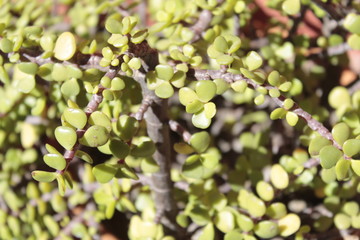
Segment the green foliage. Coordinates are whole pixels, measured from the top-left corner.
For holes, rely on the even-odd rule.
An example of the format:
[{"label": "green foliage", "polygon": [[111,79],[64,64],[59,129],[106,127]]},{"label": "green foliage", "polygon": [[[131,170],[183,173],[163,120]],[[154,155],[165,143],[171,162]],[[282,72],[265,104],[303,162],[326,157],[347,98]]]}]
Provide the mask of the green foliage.
[{"label": "green foliage", "polygon": [[[141,1],[65,0],[59,1],[3,0],[0,7],[0,239],[99,239],[115,225],[121,229],[121,239],[223,239],[227,240],[289,238],[298,240],[324,238],[322,234],[339,230],[349,237],[358,233],[360,218],[358,199],[360,190],[360,91],[356,83],[347,87],[348,78],[359,73],[351,51],[360,49],[360,19],[358,2],[351,2],[345,7],[341,1],[332,2],[288,0],[282,1],[267,1],[263,7],[256,2],[240,0],[179,0]],[[322,30],[307,31],[309,13]],[[327,18],[334,18],[338,23],[336,29],[332,26]],[[119,213],[124,222],[117,222]]]}]

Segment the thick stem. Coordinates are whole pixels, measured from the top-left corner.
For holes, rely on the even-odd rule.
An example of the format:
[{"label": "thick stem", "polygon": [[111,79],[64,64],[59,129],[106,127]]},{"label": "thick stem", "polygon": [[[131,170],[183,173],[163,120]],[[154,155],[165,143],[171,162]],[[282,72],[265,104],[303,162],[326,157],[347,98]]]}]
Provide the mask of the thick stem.
[{"label": "thick stem", "polygon": [[183,239],[184,233],[183,229],[176,223],[176,218],[178,211],[173,195],[173,183],[170,175],[171,165],[174,160],[174,157],[171,151],[172,147],[170,139],[170,129],[168,123],[169,122],[168,115],[168,105],[167,100],[161,99],[156,96],[153,91],[148,90],[145,80],[145,75],[138,71],[133,78],[142,86],[143,98],[153,102],[148,108],[145,113],[144,118],[146,122],[148,135],[156,145],[156,150],[153,156],[159,167],[159,171],[152,175],[152,180],[151,189],[154,195],[154,200],[157,213],[156,220],[163,224],[165,233],[173,236],[177,239]]}]

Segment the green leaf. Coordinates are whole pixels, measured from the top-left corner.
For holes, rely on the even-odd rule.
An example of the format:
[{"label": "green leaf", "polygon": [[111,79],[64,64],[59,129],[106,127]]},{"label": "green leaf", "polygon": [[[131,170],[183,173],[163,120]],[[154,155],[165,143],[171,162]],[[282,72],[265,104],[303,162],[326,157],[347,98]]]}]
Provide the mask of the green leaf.
[{"label": "green leaf", "polygon": [[59,144],[67,150],[71,150],[77,141],[77,135],[74,129],[64,126],[60,126],[55,129],[55,137]]},{"label": "green leaf", "polygon": [[116,139],[112,139],[110,142],[110,146],[109,144],[110,149],[114,156],[120,159],[124,159],[129,153],[130,152],[130,148],[128,144],[123,141]]},{"label": "green leaf", "polygon": [[152,157],[147,157],[149,158],[144,158],[141,162],[141,170],[145,173],[153,173],[158,172],[160,168],[159,167],[155,161]]},{"label": "green leaf", "polygon": [[353,158],[354,159],[360,159],[360,139],[348,139],[350,140],[346,140],[343,145],[343,150],[346,155]]},{"label": "green leaf", "polygon": [[319,155],[320,159],[320,163],[322,167],[328,169],[336,165],[337,162],[342,156],[343,155],[341,151],[335,147],[331,145],[330,146],[326,146],[321,149]]},{"label": "green leaf", "polygon": [[28,62],[24,62],[19,64],[18,65],[18,69],[23,72],[27,74],[34,75],[35,75],[38,69],[38,65],[36,63]]},{"label": "green leaf", "polygon": [[271,169],[270,174],[270,179],[275,188],[280,189],[284,189],[288,187],[289,183],[289,177],[287,173],[283,167],[279,164],[274,164]]},{"label": "green leaf", "polygon": [[44,161],[48,166],[57,170],[63,170],[66,166],[66,161],[65,159],[62,155],[54,154],[51,153],[49,154],[44,155]]},{"label": "green leaf", "polygon": [[201,111],[193,115],[192,120],[193,125],[198,128],[203,129],[205,129],[209,127],[211,123],[211,119],[207,118],[204,110]]},{"label": "green leaf", "polygon": [[66,96],[69,97],[73,96],[77,96],[80,92],[80,87],[77,80],[74,78],[71,79],[66,81],[62,84],[61,89],[61,93]]},{"label": "green leaf", "polygon": [[80,140],[80,143],[87,146],[92,147],[96,147],[104,145],[108,140],[109,136],[109,134],[105,127],[96,125],[94,125],[87,129],[84,135]]},{"label": "green leaf", "polygon": [[186,112],[189,113],[196,113],[203,109],[204,107],[204,103],[203,103],[197,99],[192,102],[186,105]]},{"label": "green leaf", "polygon": [[256,195],[250,194],[248,198],[249,203],[248,204],[247,209],[250,215],[254,217],[262,217],[266,212],[266,207],[264,202],[260,199],[255,196]]},{"label": "green leaf", "polygon": [[112,180],[118,170],[119,169],[115,166],[111,164],[105,163],[101,164],[99,164],[94,167],[93,166],[92,172],[98,182],[102,183],[106,183]]},{"label": "green leaf", "polygon": [[359,211],[359,204],[355,201],[349,201],[344,204],[342,209],[344,213],[345,213],[350,216],[354,216],[358,215]]},{"label": "green leaf", "polygon": [[54,172],[49,172],[37,170],[31,173],[33,178],[37,181],[42,182],[53,182],[51,181],[55,180],[57,174]]},{"label": "green leaf", "polygon": [[360,160],[351,160],[351,167],[353,171],[354,171],[357,176],[360,176]]},{"label": "green leaf", "polygon": [[214,227],[212,223],[208,223],[203,229],[202,232],[199,237],[198,240],[210,240],[214,239],[215,235]]},{"label": "green leaf", "polygon": [[14,45],[12,41],[6,38],[2,38],[0,41],[0,50],[5,53],[9,53],[13,51],[13,45]]},{"label": "green leaf", "polygon": [[252,71],[259,68],[262,65],[263,61],[261,57],[258,53],[254,51],[250,51],[247,55],[245,59],[245,64],[247,65],[248,69],[248,70]]},{"label": "green leaf", "polygon": [[236,92],[240,93],[244,93],[248,86],[248,84],[244,81],[237,81],[232,83],[231,84],[231,88]]},{"label": "green leaf", "polygon": [[[350,134],[350,129],[346,123],[345,123],[342,122],[335,125],[332,130],[332,134],[335,140],[338,144],[343,145],[344,142],[349,138]],[[347,155],[346,151],[345,154]],[[348,156],[350,156],[349,154]]]},{"label": "green leaf", "polygon": [[119,118],[118,122],[117,120],[117,128],[119,132],[119,136],[122,140],[126,142],[133,138],[133,137],[136,133],[139,126],[139,122],[133,117],[126,115],[122,115]]},{"label": "green leaf", "polygon": [[155,94],[159,97],[164,99],[169,98],[174,94],[174,90],[172,86],[169,82],[164,81],[159,85],[157,86],[155,90]]},{"label": "green leaf", "polygon": [[360,50],[360,34],[353,34],[349,36],[347,40],[348,45],[354,50]]},{"label": "green leaf", "polygon": [[158,65],[155,67],[155,71],[156,75],[158,78],[163,80],[168,81],[173,77],[174,73],[174,71],[172,67],[168,65]]},{"label": "green leaf", "polygon": [[201,179],[204,175],[205,168],[203,166],[200,160],[199,159],[199,155],[193,155],[189,157],[188,157],[182,167],[182,174],[186,177],[188,178]]},{"label": "green leaf", "polygon": [[268,239],[275,237],[279,232],[279,228],[277,223],[267,220],[263,220],[265,221],[260,221],[259,223],[255,225],[254,230],[255,234],[259,237],[263,238]]},{"label": "green leaf", "polygon": [[274,197],[274,190],[272,186],[268,183],[264,181],[259,181],[256,185],[256,191],[259,196],[265,201],[271,201]]},{"label": "green leaf", "polygon": [[341,158],[336,164],[335,168],[336,176],[338,180],[343,180],[349,177],[349,172],[351,165],[351,161],[346,159]]},{"label": "green leaf", "polygon": [[119,91],[124,89],[125,88],[125,84],[124,80],[119,77],[116,77],[112,79],[111,82],[111,90],[115,91]]},{"label": "green leaf", "polygon": [[216,59],[217,63],[220,65],[227,65],[231,64],[234,60],[234,58],[233,57],[226,54],[221,54],[223,55],[219,55]]},{"label": "green leaf", "polygon": [[311,156],[315,156],[319,155],[321,149],[326,146],[330,145],[331,143],[330,141],[320,136],[318,136],[312,139],[311,139],[308,150]]},{"label": "green leaf", "polygon": [[119,21],[113,18],[107,18],[106,22],[105,23],[105,27],[108,32],[115,34],[119,34],[121,33],[122,25]]},{"label": "green leaf", "polygon": [[81,129],[83,129],[85,126],[87,122],[87,116],[84,111],[80,109],[70,108],[66,108],[63,114],[66,121],[70,124],[76,128]]},{"label": "green leaf", "polygon": [[301,221],[298,215],[291,213],[279,219],[278,224],[278,225],[280,232],[280,236],[287,237],[293,234],[298,231],[301,225]]},{"label": "green leaf", "polygon": [[349,13],[344,20],[343,25],[346,29],[350,31],[351,33],[360,34],[360,28],[359,30],[360,22],[360,15],[353,13]]},{"label": "green leaf", "polygon": [[49,215],[45,215],[43,218],[43,222],[46,223],[47,227],[48,230],[51,235],[51,236],[55,238],[59,234],[60,230],[60,228],[58,224],[54,219],[54,218]]},{"label": "green leaf", "polygon": [[130,67],[130,68],[138,70],[139,68],[140,70],[141,64],[141,60],[138,58],[132,58],[128,63],[128,64]]},{"label": "green leaf", "polygon": [[254,223],[252,219],[251,218],[247,216],[242,214],[238,214],[238,217],[237,215],[236,220],[239,226],[242,230],[246,232],[250,232],[254,227]]},{"label": "green leaf", "polygon": [[65,195],[66,187],[64,176],[60,174],[57,174],[56,179],[58,184],[58,188],[60,196],[64,196]]},{"label": "green leaf", "polygon": [[19,80],[17,81],[16,88],[19,91],[25,93],[29,93],[34,89],[36,84],[35,77],[33,75],[23,74]]},{"label": "green leaf", "polygon": [[87,153],[83,151],[79,150],[77,150],[75,154],[75,156],[81,159],[90,164],[93,164],[93,160],[91,156]]},{"label": "green leaf", "polygon": [[186,73],[183,71],[177,71],[171,79],[170,81],[173,86],[177,88],[180,88],[184,86],[185,85],[186,77]]},{"label": "green leaf", "polygon": [[282,10],[288,14],[289,15],[294,15],[299,13],[301,7],[300,0],[285,0],[282,4]]},{"label": "green leaf", "polygon": [[227,209],[225,209],[221,211],[215,216],[214,222],[216,226],[221,232],[225,233],[229,232],[235,228],[235,219],[233,213]]},{"label": "green leaf", "polygon": [[296,113],[292,112],[287,112],[286,115],[286,120],[290,126],[295,126],[297,123],[299,119],[298,115]]},{"label": "green leaf", "polygon": [[351,104],[351,100],[350,95],[348,91],[345,87],[340,86],[336,86],[338,87],[333,88],[329,94],[328,100],[331,107],[335,108],[336,109],[345,106],[350,106]]},{"label": "green leaf", "polygon": [[107,129],[108,132],[110,132],[112,128],[111,125],[111,121],[109,117],[105,114],[104,113],[99,111],[96,111],[92,113],[89,118],[88,121],[90,125],[94,125],[101,126]]},{"label": "green leaf", "polygon": [[268,76],[268,82],[273,86],[280,86],[281,82],[280,76],[279,72],[274,70],[274,71],[271,72]]},{"label": "green leaf", "polygon": [[205,104],[204,105],[204,110],[206,118],[210,119],[214,117],[217,111],[216,110],[216,106],[213,102],[209,102]]},{"label": "green leaf", "polygon": [[49,153],[60,155],[62,155],[56,148],[48,144],[46,144],[45,147]]},{"label": "green leaf", "polygon": [[190,88],[186,87],[181,87],[179,91],[179,100],[182,105],[186,106],[193,101],[198,99],[198,95],[195,92],[195,91]]},{"label": "green leaf", "polygon": [[281,108],[277,108],[273,110],[270,115],[270,119],[273,120],[280,119],[286,116],[287,112],[285,109]]},{"label": "green leaf", "polygon": [[[215,78],[213,82],[216,84],[216,94],[220,95],[224,93],[228,90],[230,86],[224,79],[218,78],[216,80]],[[240,82],[242,81],[237,81]]]},{"label": "green leaf", "polygon": [[133,169],[131,169],[126,163],[124,164],[119,164],[119,167],[117,172],[115,176],[117,178],[128,178],[136,180],[140,179],[139,178],[136,174]]},{"label": "green leaf", "polygon": [[218,166],[218,163],[220,159],[215,154],[211,153],[204,153],[199,156],[201,156],[200,161],[201,159],[202,163],[206,168],[213,169]]},{"label": "green leaf", "polygon": [[201,80],[203,81],[198,81],[196,84],[195,90],[198,97],[201,101],[206,102],[207,102],[213,98],[216,94],[216,89],[217,91],[216,85],[213,81],[209,80]]},{"label": "green leaf", "polygon": [[148,157],[153,155],[156,150],[156,147],[153,141],[149,140],[144,140],[146,141],[143,141],[139,144],[134,146],[131,150],[131,152],[130,154],[135,157]]},{"label": "green leaf", "polygon": [[209,146],[211,138],[208,132],[204,131],[200,132],[199,132],[192,135],[189,142],[192,147],[199,153],[204,153],[202,152],[206,151]]},{"label": "green leaf", "polygon": [[74,55],[76,51],[76,42],[75,38],[73,34],[69,32],[65,32],[61,34],[56,41],[54,51],[54,57],[61,61],[65,61],[71,59]]},{"label": "green leaf", "polygon": [[348,215],[341,213],[337,213],[334,218],[334,223],[337,229],[342,230],[350,228],[351,224],[351,219]]},{"label": "green leaf", "polygon": [[213,43],[216,50],[223,53],[225,53],[229,50],[227,42],[225,38],[221,36],[219,36],[215,38],[214,43]]}]

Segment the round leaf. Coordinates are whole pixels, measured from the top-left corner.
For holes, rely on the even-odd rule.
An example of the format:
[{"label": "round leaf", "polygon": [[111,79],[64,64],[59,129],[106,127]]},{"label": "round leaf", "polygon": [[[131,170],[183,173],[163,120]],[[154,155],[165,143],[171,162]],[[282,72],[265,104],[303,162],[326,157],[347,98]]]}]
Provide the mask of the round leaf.
[{"label": "round leaf", "polygon": [[105,127],[96,125],[94,125],[87,129],[83,137],[80,139],[80,143],[87,146],[92,147],[96,147],[104,145],[108,140],[108,136],[109,134]]},{"label": "round leaf", "polygon": [[87,117],[84,111],[80,109],[70,108],[66,108],[63,114],[66,121],[70,124],[76,128],[81,129],[83,129],[85,126],[87,122]]},{"label": "round leaf", "polygon": [[65,61],[70,59],[74,56],[76,49],[76,42],[75,38],[73,34],[69,32],[65,32],[61,34],[56,41],[54,51],[54,57],[58,59],[58,60]]},{"label": "round leaf", "polygon": [[217,228],[221,231],[225,233],[226,233],[234,229],[235,225],[235,220],[234,216],[231,211],[227,210],[221,210],[215,217],[214,222]]},{"label": "round leaf", "polygon": [[57,170],[63,170],[66,166],[66,161],[65,159],[62,155],[54,154],[51,153],[49,154],[44,155],[44,161],[48,166]]},{"label": "round leaf", "polygon": [[55,135],[56,139],[62,147],[63,147],[68,150],[71,150],[75,144],[77,140],[77,135],[74,129],[64,126],[60,126],[55,129]]},{"label": "round leaf", "polygon": [[120,159],[124,159],[129,153],[130,152],[130,148],[128,144],[123,141],[116,139],[112,139],[109,146],[111,151],[113,154],[115,156]]},{"label": "round leaf", "polygon": [[102,183],[106,183],[110,181],[115,175],[118,169],[113,165],[106,163],[102,163],[104,164],[99,164],[94,167],[93,168],[92,170],[93,174],[98,182]]},{"label": "round leaf", "polygon": [[203,132],[199,132],[192,135],[189,142],[192,147],[199,153],[206,151],[210,143],[211,138],[208,132],[202,131]]},{"label": "round leaf", "polygon": [[343,155],[341,151],[335,147],[331,145],[330,146],[326,146],[321,149],[319,155],[320,159],[320,163],[322,167],[328,169],[336,165],[337,162],[340,158]]},{"label": "round leaf", "polygon": [[301,225],[301,221],[298,215],[291,213],[279,219],[278,224],[280,232],[280,235],[284,237],[287,237],[293,234],[298,231]]},{"label": "round leaf", "polygon": [[342,122],[335,125],[332,130],[332,134],[337,143],[341,145],[349,138],[350,134],[350,129],[347,124]]},{"label": "round leaf", "polygon": [[247,55],[245,59],[245,63],[250,71],[257,69],[262,65],[263,61],[261,57],[258,53],[254,51],[250,51]]},{"label": "round leaf", "polygon": [[156,87],[155,92],[155,93],[158,97],[163,98],[165,99],[170,97],[174,94],[174,90],[171,84],[168,82],[163,81],[161,84]]},{"label": "round leaf", "polygon": [[278,189],[284,189],[288,187],[289,183],[289,177],[287,173],[283,167],[279,164],[274,164],[271,169],[270,176],[271,183]]},{"label": "round leaf", "polygon": [[38,171],[34,171],[31,173],[33,178],[38,181],[41,182],[52,182],[56,177],[56,173],[52,172],[48,172],[42,171],[36,170]]},{"label": "round leaf", "polygon": [[360,139],[350,139],[346,141],[345,141],[343,145],[343,150],[346,155],[355,159],[359,159],[360,157],[359,152],[360,154]]},{"label": "round leaf", "polygon": [[254,231],[256,235],[262,238],[269,239],[274,237],[279,233],[279,229],[277,224],[274,222],[267,220],[263,221],[261,221],[257,224],[255,226]]},{"label": "round leaf", "polygon": [[197,82],[195,90],[197,95],[200,100],[204,102],[208,102],[210,100],[216,95],[216,89],[217,91],[216,85],[213,81],[209,80],[203,80]]}]

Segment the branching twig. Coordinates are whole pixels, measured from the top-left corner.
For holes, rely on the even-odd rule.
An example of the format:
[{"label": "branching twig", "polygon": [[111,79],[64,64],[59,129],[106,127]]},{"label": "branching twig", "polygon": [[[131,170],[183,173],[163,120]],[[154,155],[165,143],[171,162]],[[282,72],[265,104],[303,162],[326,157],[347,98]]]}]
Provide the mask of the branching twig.
[{"label": "branching twig", "polygon": [[187,130],[181,125],[177,122],[173,120],[170,120],[169,123],[170,129],[175,132],[177,133],[183,138],[184,142],[189,143],[191,137],[191,133]]},{"label": "branching twig", "polygon": [[212,19],[212,15],[211,11],[207,10],[203,10],[200,14],[197,22],[191,27],[190,26],[190,30],[194,32],[194,36],[190,42],[191,43],[198,41],[201,37],[201,35],[209,26]]},{"label": "branching twig", "polygon": [[153,102],[153,99],[149,97],[144,97],[142,101],[141,105],[136,113],[135,113],[131,115],[139,121],[141,121],[144,117],[145,112],[146,112]]},{"label": "branching twig", "polygon": [[339,21],[345,18],[346,14],[343,6],[337,6],[333,4],[326,3],[320,0],[313,0],[312,2],[325,11],[335,20]]},{"label": "branching twig", "polygon": [[[200,80],[205,80],[221,78],[230,83],[237,81],[244,81],[251,87],[255,89],[259,88],[261,86],[250,79],[249,79],[240,74],[224,73],[218,70],[193,70],[188,72],[188,77],[193,79]],[[314,131],[318,132],[322,136],[327,139],[331,141],[334,146],[342,151],[342,148],[334,139],[332,135],[328,129],[321,123],[314,119],[309,113],[305,111],[298,105],[295,103],[291,111],[295,113],[300,117],[304,119],[309,127]],[[281,95],[281,96],[272,99],[279,107],[283,107],[284,103],[285,97]],[[269,90],[276,87],[266,84],[260,85]]]}]

